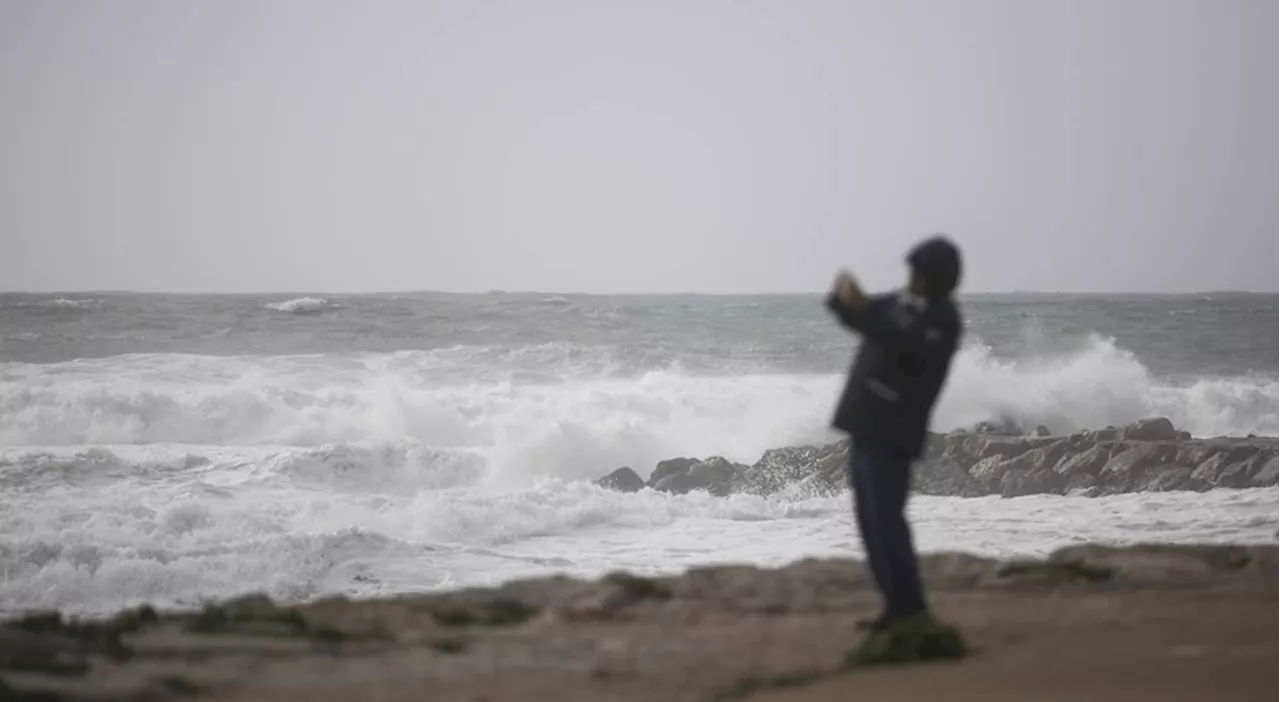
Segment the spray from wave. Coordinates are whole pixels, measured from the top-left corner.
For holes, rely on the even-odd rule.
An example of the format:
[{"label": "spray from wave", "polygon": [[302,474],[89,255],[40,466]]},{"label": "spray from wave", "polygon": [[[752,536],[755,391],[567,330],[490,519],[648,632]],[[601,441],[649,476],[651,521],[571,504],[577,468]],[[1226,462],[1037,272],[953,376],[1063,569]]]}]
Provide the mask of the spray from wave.
[{"label": "spray from wave", "polygon": [[1038,354],[1015,360],[996,359],[988,346],[977,344],[960,353],[935,420],[940,429],[968,426],[978,422],[1010,417],[1025,427],[1043,424],[1057,432],[1121,425],[1146,417],[1162,416],[1197,437],[1248,434],[1276,436],[1278,392],[1275,379],[1239,377],[1229,378],[1206,377],[1178,383],[1154,377],[1132,353],[1117,347],[1114,340],[1092,334],[1068,352]]},{"label": "spray from wave", "polygon": [[[560,343],[527,347],[464,347],[390,354],[239,357],[145,354],[47,364],[0,363],[0,576],[0,609],[52,605],[104,611],[147,600],[195,606],[201,598],[257,589],[290,601],[330,593],[369,594],[467,585],[556,571],[587,576],[618,568],[649,571],[718,560],[778,564],[802,555],[848,553],[853,534],[845,499],[612,493],[584,482],[626,464],[644,473],[664,457],[717,455],[752,463],[768,448],[831,440],[826,425],[843,378],[835,374],[693,374],[674,366],[620,376],[608,350]],[[1141,361],[1106,338],[1086,337],[1074,349],[1002,359],[978,343],[960,353],[933,424],[942,430],[1005,416],[1067,432],[1162,414],[1196,435],[1277,433],[1277,388],[1275,379],[1205,377],[1178,382],[1153,376]],[[1159,494],[1080,501],[1065,509],[1057,496],[1006,500],[914,499],[923,547],[1031,554],[1062,541],[1064,532],[1106,539],[1267,539],[1275,530],[1274,490],[1213,494]]]},{"label": "spray from wave", "polygon": [[274,311],[295,314],[316,314],[337,306],[324,298],[312,297],[302,297],[279,302],[267,303],[264,307]]},{"label": "spray from wave", "polygon": [[[676,455],[718,455],[751,463],[767,448],[830,440],[826,425],[842,379],[835,375],[767,374],[700,377],[676,370],[657,370],[627,378],[579,373],[575,364],[560,364],[559,379],[520,382],[530,375],[514,367],[457,372],[456,364],[469,355],[492,361],[493,355],[449,350],[360,357],[218,357],[163,355],[128,356],[45,365],[9,364],[0,367],[0,443],[8,445],[178,444],[320,446],[356,442],[413,440],[427,446],[480,452],[495,474],[588,478],[626,464],[643,472],[659,460]],[[936,430],[947,430],[1006,416],[1063,431],[1125,423],[1148,416],[1164,416],[1196,436],[1277,434],[1277,383],[1269,378],[1203,378],[1180,384],[1153,377],[1138,359],[1106,339],[1092,337],[1070,352],[1001,361],[979,344],[959,354],[933,423]]]}]

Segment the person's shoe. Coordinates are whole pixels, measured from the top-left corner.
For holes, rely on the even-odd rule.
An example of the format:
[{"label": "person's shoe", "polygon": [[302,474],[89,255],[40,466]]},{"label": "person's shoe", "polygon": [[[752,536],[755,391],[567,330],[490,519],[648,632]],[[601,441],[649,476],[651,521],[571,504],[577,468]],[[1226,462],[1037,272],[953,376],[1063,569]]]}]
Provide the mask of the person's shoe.
[{"label": "person's shoe", "polygon": [[855,629],[859,631],[879,631],[884,629],[891,623],[892,619],[887,612],[883,612],[873,618],[862,618],[857,620],[855,624]]},{"label": "person's shoe", "polygon": [[846,666],[855,667],[871,665],[896,664],[962,658],[967,654],[967,648],[962,637],[955,628],[935,620],[927,610],[901,617],[890,617],[881,628],[872,630],[855,650],[849,653],[845,662]]}]

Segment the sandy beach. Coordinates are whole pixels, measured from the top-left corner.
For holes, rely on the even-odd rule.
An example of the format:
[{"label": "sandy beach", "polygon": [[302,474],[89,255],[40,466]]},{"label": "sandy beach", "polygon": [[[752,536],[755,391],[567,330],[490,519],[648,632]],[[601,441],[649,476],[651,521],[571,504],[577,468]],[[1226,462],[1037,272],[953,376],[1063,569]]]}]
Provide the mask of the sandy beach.
[{"label": "sandy beach", "polygon": [[133,611],[119,615],[113,624],[87,628],[31,618],[6,625],[0,638],[0,673],[9,689],[3,699],[94,700],[170,699],[379,701],[438,700],[826,700],[860,698],[894,701],[942,697],[957,700],[1258,700],[1274,698],[1277,606],[1276,547],[1149,546],[1116,549],[1100,546],[1070,547],[1041,562],[1002,562],[956,554],[929,554],[923,564],[940,618],[961,627],[971,654],[959,662],[848,669],[843,658],[859,642],[856,621],[875,612],[876,602],[860,563],[844,560],[807,560],[779,569],[715,566],[660,580],[618,574],[595,582],[550,578],[510,583],[499,588],[359,601],[334,598],[294,608],[276,607],[264,598],[241,598],[194,613]]}]

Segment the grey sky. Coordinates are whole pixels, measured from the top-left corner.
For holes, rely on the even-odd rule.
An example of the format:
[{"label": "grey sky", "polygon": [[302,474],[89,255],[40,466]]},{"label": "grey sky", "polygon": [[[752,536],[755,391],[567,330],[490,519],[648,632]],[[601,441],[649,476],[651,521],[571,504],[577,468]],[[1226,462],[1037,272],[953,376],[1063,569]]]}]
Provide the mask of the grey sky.
[{"label": "grey sky", "polygon": [[904,248],[930,230],[950,231],[966,250],[968,290],[1128,291],[1277,290],[1277,3],[1272,0],[725,0],[367,2],[318,0],[0,0],[0,290],[115,289],[186,291],[544,290],[602,292],[793,292],[825,289],[838,265],[850,267],[872,287],[898,284]]}]

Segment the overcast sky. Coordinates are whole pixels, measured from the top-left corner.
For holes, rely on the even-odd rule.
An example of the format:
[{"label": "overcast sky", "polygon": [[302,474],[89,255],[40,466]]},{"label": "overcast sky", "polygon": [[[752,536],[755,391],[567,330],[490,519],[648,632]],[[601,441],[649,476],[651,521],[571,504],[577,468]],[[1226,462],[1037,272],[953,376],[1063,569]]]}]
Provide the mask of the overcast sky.
[{"label": "overcast sky", "polygon": [[838,266],[849,266],[873,288],[900,283],[904,249],[931,230],[949,231],[965,249],[969,291],[1277,291],[1277,3],[1272,0],[548,0],[362,1],[304,0],[0,0],[0,289],[198,291],[537,290],[571,292],[805,292],[825,289]]}]

